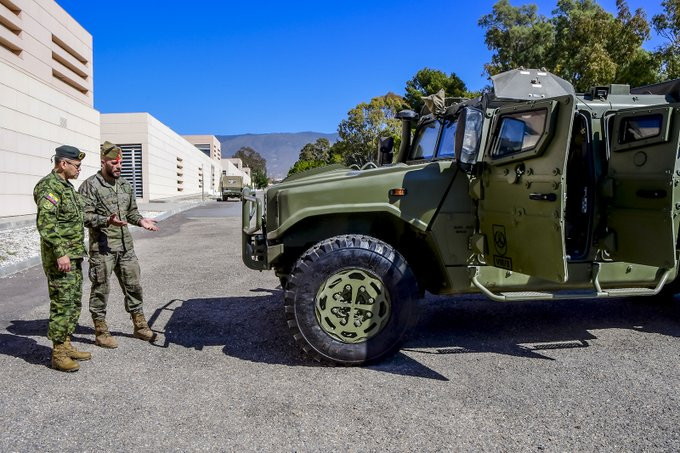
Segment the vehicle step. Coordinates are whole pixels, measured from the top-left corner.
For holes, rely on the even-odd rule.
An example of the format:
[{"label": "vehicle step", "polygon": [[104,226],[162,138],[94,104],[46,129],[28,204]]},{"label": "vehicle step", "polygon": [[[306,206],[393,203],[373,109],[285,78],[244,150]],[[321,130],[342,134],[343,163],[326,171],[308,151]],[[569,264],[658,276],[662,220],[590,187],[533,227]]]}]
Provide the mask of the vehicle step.
[{"label": "vehicle step", "polygon": [[595,271],[593,277],[593,284],[594,288],[591,290],[567,290],[551,292],[541,291],[515,291],[495,293],[480,282],[478,278],[479,274],[479,269],[475,267],[471,267],[473,284],[484,294],[492,300],[501,301],[536,300],[554,300],[577,299],[608,298],[613,297],[636,296],[652,296],[658,294],[663,287],[671,272],[671,269],[665,271],[653,288],[635,287],[637,288],[622,288],[602,289],[599,282],[599,266],[595,266]]}]

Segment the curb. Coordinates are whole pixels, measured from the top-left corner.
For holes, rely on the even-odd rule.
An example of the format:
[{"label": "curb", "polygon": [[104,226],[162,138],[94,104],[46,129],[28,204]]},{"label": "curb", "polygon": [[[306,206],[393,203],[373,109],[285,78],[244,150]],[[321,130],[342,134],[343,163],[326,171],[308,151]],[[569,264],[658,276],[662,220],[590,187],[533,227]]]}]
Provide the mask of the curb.
[{"label": "curb", "polygon": [[[41,259],[40,255],[35,255],[19,262],[4,267],[0,267],[0,279],[4,278],[37,265],[41,264]],[[162,221],[177,214],[192,208],[205,205],[208,201],[204,201],[199,203],[181,207],[166,211],[162,214],[154,218],[158,222]],[[12,228],[0,228],[3,229],[10,229],[19,228],[30,225],[35,220],[28,220],[26,221],[16,222],[18,225]]]},{"label": "curb", "polygon": [[0,268],[0,278],[7,277],[21,271],[32,267],[41,264],[41,259],[40,255],[36,255],[19,262],[13,264],[2,268]]},{"label": "curb", "polygon": [[23,228],[24,227],[36,225],[35,224],[36,221],[34,215],[32,218],[26,219],[17,220],[9,221],[0,221],[0,231]]}]

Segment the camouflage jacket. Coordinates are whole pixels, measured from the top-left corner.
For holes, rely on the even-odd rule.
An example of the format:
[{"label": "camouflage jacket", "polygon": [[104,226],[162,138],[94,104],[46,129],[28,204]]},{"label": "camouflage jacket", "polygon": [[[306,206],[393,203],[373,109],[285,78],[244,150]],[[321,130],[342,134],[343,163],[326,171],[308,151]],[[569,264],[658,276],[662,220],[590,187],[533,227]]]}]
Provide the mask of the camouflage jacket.
[{"label": "camouflage jacket", "polygon": [[120,219],[137,226],[144,217],[139,213],[131,185],[124,178],[118,178],[112,185],[106,181],[100,171],[84,181],[79,190],[84,200],[84,221],[89,230],[89,248],[91,252],[99,252],[103,253],[133,250],[133,241],[127,226],[119,227],[108,225],[108,218],[115,213]]},{"label": "camouflage jacket", "polygon": [[81,258],[87,254],[84,245],[83,210],[81,198],[70,182],[59,176],[53,171],[38,182],[34,189],[33,194],[37,207],[36,225],[41,238],[41,248],[43,252],[43,256],[48,255],[49,259],[67,256],[72,259]]}]

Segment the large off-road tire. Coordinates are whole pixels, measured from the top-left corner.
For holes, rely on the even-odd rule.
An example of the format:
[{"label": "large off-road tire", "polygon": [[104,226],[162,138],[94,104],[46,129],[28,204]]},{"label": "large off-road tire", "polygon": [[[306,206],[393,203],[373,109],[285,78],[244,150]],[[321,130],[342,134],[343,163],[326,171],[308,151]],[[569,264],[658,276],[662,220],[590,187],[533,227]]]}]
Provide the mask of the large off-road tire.
[{"label": "large off-road tire", "polygon": [[343,235],[324,240],[306,251],[294,266],[285,288],[285,308],[288,324],[296,341],[304,351],[316,360],[344,365],[359,365],[378,358],[392,351],[397,345],[410,323],[419,292],[416,278],[404,258],[388,244],[372,237],[360,235]]}]

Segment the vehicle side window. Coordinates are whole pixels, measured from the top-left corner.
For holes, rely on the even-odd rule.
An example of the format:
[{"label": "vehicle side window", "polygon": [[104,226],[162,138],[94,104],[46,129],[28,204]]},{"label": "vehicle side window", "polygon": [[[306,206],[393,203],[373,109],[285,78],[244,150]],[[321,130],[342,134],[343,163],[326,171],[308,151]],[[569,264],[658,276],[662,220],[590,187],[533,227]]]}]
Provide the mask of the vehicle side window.
[{"label": "vehicle side window", "polygon": [[455,140],[457,124],[457,121],[453,121],[449,120],[444,125],[437,155],[438,158],[454,158],[455,154]]},{"label": "vehicle side window", "polygon": [[433,121],[433,122],[425,124],[419,128],[412,147],[410,160],[420,160],[429,159],[434,156],[438,136],[441,125],[440,121]]},{"label": "vehicle side window", "polygon": [[540,110],[508,114],[501,117],[497,145],[492,153],[492,158],[500,158],[509,155],[529,150],[535,147],[545,132],[548,113],[547,109]]},{"label": "vehicle side window", "polygon": [[618,140],[619,144],[631,143],[637,141],[658,136],[661,132],[662,126],[663,115],[659,114],[651,114],[653,115],[648,115],[626,118],[622,120],[619,130],[619,136]]}]

